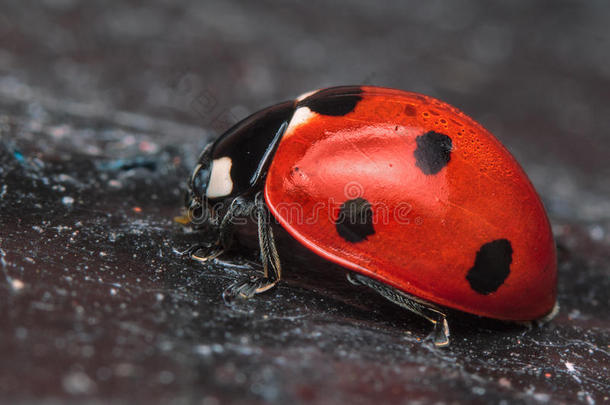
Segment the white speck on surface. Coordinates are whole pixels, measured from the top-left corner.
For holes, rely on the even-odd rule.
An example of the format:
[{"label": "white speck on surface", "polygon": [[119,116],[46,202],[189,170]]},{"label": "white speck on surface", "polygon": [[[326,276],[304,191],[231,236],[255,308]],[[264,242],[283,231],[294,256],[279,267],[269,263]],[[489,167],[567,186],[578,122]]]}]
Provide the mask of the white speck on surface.
[{"label": "white speck on surface", "polygon": [[533,395],[534,399],[540,402],[549,402],[550,398],[551,398],[549,394],[543,393],[534,393]]},{"label": "white speck on surface", "polygon": [[138,147],[142,152],[151,153],[155,153],[160,149],[159,145],[153,142],[145,141],[140,141],[139,145],[138,143]]},{"label": "white speck on surface", "polygon": [[122,187],[122,183],[120,181],[113,179],[108,181],[108,185],[113,188],[117,188],[117,189]]},{"label": "white speck on surface", "polygon": [[66,231],[70,231],[72,228],[68,226],[60,225],[54,228],[56,228],[58,233],[60,233]]},{"label": "white speck on surface", "polygon": [[61,126],[57,126],[49,128],[49,134],[54,137],[57,138],[62,138],[66,136],[70,133],[70,127],[67,125],[59,125]]},{"label": "white speck on surface", "polygon": [[74,203],[74,198],[70,196],[64,196],[62,199],[62,203],[65,205],[70,206]]},{"label": "white speck on surface", "polygon": [[225,350],[224,349],[222,345],[218,344],[208,345],[203,344],[195,346],[194,350],[197,354],[205,356],[211,355],[213,353],[221,353]]},{"label": "white speck on surface", "polygon": [[569,372],[576,372],[576,370],[573,363],[566,361],[565,364],[566,367]]},{"label": "white speck on surface", "polygon": [[589,230],[590,238],[596,241],[601,241],[604,239],[605,235],[604,229],[599,225],[595,225]]},{"label": "white speck on surface", "polygon": [[85,373],[80,371],[76,371],[65,375],[62,380],[63,387],[66,392],[73,395],[86,394],[92,393],[96,387],[95,382],[90,378]]},{"label": "white speck on surface", "polygon": [[510,388],[512,384],[511,384],[510,380],[505,377],[501,377],[498,381],[500,386],[504,387],[505,388]]},{"label": "white speck on surface", "polygon": [[580,312],[578,309],[573,309],[568,315],[568,319],[571,320],[577,319],[579,318],[581,313]]},{"label": "white speck on surface", "polygon": [[210,346],[209,345],[205,345],[201,344],[203,345],[198,345],[194,347],[194,352],[199,355],[206,356],[208,356],[212,354],[212,350]]},{"label": "white speck on surface", "polygon": [[73,177],[67,174],[63,173],[57,176],[57,180],[61,182],[76,184],[80,183]]},{"label": "white speck on surface", "polygon": [[22,290],[25,286],[24,282],[18,279],[10,279],[10,285],[14,292],[15,290],[16,292]]},{"label": "white speck on surface", "polygon": [[117,289],[113,288],[111,288],[110,291],[110,295],[115,296],[116,296],[118,292]]},{"label": "white speck on surface", "polygon": [[164,294],[160,293],[157,293],[156,296],[156,300],[160,302],[161,301],[163,301],[165,297]]}]

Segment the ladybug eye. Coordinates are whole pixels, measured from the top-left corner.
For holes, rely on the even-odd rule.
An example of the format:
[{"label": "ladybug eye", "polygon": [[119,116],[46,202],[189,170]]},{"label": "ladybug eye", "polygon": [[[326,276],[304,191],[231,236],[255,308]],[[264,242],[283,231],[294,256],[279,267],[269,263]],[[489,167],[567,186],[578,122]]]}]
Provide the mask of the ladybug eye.
[{"label": "ladybug eye", "polygon": [[198,165],[195,169],[191,178],[191,190],[193,194],[201,199],[203,199],[209,181],[210,173],[209,167]]}]

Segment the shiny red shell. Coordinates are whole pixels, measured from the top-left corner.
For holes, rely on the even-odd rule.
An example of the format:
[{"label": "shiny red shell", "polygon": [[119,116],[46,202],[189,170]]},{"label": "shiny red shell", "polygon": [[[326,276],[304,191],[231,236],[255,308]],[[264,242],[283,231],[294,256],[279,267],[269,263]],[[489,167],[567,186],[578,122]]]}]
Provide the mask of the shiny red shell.
[{"label": "shiny red shell", "polygon": [[[414,93],[374,87],[363,87],[360,100],[350,112],[342,116],[325,115],[298,109],[279,145],[269,169],[265,185],[265,199],[272,213],[284,228],[303,245],[322,257],[427,301],[478,315],[505,320],[533,320],[548,314],[556,303],[556,251],[548,219],[538,195],[521,167],[500,142],[487,130],[457,109],[437,99]],[[371,205],[374,231],[359,242],[349,242],[337,232],[337,223],[342,203],[360,197]],[[431,132],[443,134],[451,139],[450,161],[436,173],[425,173],[417,164],[418,137]],[[485,246],[497,247],[506,243],[505,254],[509,272],[494,291],[477,291],[469,277],[473,271],[481,273],[483,278],[492,257]]]}]

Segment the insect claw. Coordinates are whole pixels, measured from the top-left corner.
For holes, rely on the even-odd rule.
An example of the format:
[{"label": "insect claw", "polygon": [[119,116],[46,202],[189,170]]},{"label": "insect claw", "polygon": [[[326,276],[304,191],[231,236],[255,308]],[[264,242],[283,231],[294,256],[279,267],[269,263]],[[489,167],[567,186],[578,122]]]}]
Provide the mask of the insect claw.
[{"label": "insect claw", "polygon": [[[183,251],[179,251],[175,248],[173,249],[174,253],[175,253],[183,258],[196,260],[202,262],[212,259],[216,257],[222,253],[222,249],[219,248],[212,244],[196,244],[189,247]],[[196,254],[203,250],[206,254]]]},{"label": "insect claw", "polygon": [[239,281],[229,286],[223,293],[223,299],[226,303],[230,303],[236,298],[247,299],[252,297],[257,294],[267,291],[275,286],[277,282],[263,277],[253,277],[249,279]]}]

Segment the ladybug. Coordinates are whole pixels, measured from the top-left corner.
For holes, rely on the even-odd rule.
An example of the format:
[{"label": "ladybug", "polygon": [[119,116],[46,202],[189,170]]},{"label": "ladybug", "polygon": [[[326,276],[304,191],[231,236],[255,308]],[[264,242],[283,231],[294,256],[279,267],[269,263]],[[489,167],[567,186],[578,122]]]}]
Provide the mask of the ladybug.
[{"label": "ladybug", "polygon": [[204,149],[188,182],[187,205],[190,225],[199,230],[212,225],[217,231],[217,242],[211,246],[196,245],[184,252],[200,262],[215,258],[230,247],[235,219],[249,215],[257,221],[263,275],[230,285],[225,294],[247,298],[273,288],[281,279],[282,271],[271,225],[271,216],[304,247],[348,270],[348,281],[372,288],[387,299],[427,319],[435,326],[431,336],[436,347],[450,343],[446,308],[506,321],[531,321],[551,317],[556,311],[556,252],[549,221],[539,196],[517,161],[491,133],[455,107],[431,97],[415,93],[372,86],[345,86],[318,90],[259,111],[241,121]]}]

